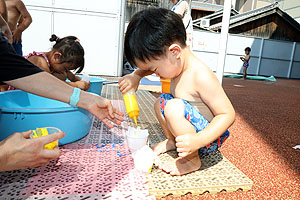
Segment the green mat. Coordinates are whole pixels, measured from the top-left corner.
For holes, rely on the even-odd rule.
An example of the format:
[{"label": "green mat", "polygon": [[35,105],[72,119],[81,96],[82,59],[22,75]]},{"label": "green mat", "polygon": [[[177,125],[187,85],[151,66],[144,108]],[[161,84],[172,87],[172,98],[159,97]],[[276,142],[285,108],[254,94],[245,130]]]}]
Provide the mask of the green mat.
[{"label": "green mat", "polygon": [[[253,76],[247,75],[246,79],[247,77],[247,79],[256,80],[270,81],[275,82],[276,80],[274,76],[267,77],[261,76]],[[225,74],[222,76],[226,77],[235,78],[242,78],[243,76],[244,75],[232,74]]]}]

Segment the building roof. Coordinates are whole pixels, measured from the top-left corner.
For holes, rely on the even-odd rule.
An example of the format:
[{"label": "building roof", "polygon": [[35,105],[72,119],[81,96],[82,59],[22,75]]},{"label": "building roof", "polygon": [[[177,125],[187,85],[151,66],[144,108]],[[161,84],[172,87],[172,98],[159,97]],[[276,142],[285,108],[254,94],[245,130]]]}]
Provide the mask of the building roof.
[{"label": "building roof", "polygon": [[191,8],[191,9],[200,10],[215,11],[222,9],[223,9],[223,5],[219,5],[208,3],[200,2],[196,1],[192,1]]},{"label": "building roof", "polygon": [[[195,20],[193,20],[193,25],[199,27],[200,27],[201,20],[204,19],[209,19],[211,20],[222,17],[223,13],[223,8],[219,10],[218,10],[215,12],[211,14]],[[231,15],[234,16],[232,15],[237,15],[239,12],[232,8],[231,11]]]},{"label": "building roof", "polygon": [[[279,8],[278,3],[276,2],[269,5],[256,9],[244,13],[238,14],[236,15],[231,17],[230,20],[229,28],[233,28],[252,21],[259,19],[263,17],[268,16],[275,13],[277,14],[290,24],[295,28],[300,31],[300,24],[285,12]],[[210,30],[216,30],[221,29],[222,25],[222,21],[209,27]]]}]

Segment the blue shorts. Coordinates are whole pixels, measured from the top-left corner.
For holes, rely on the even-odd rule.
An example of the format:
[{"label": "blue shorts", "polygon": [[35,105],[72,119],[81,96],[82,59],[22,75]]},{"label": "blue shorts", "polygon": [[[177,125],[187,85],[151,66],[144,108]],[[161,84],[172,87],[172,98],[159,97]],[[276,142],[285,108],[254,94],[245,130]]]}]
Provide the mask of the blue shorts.
[{"label": "blue shorts", "polygon": [[12,45],[17,55],[22,56],[23,56],[22,47],[21,39],[20,41],[19,39],[17,43],[13,42]]},{"label": "blue shorts", "polygon": [[[184,114],[186,119],[193,125],[196,130],[197,134],[199,132],[208,126],[209,122],[192,106],[186,101],[182,100],[185,106],[185,109]],[[228,130],[224,133],[217,139],[210,144],[206,146],[199,149],[198,152],[199,156],[205,156],[221,147],[224,142],[229,136],[229,132]],[[160,100],[160,105],[161,111],[164,117],[164,110],[166,105],[169,100],[174,99],[173,95],[168,93],[163,93],[165,94],[160,95],[161,101]]]},{"label": "blue shorts", "polygon": [[243,68],[244,67],[248,68],[249,67],[249,63],[248,62],[244,62],[243,64]]}]

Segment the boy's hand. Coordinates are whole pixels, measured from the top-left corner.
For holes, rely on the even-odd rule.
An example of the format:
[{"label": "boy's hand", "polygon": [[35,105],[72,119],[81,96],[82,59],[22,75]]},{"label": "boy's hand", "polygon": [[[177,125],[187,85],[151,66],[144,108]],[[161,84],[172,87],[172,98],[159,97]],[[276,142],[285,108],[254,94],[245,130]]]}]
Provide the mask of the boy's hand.
[{"label": "boy's hand", "polygon": [[139,85],[139,83],[141,79],[141,77],[133,73],[126,75],[119,80],[119,87],[122,94],[124,94],[130,90],[132,87],[136,91]]},{"label": "boy's hand", "polygon": [[12,32],[13,40],[14,43],[17,43],[20,39],[21,41],[22,33],[22,32],[17,29],[16,30]]},{"label": "boy's hand", "polygon": [[176,145],[179,158],[180,157],[184,157],[196,151],[200,148],[199,146],[200,142],[198,140],[198,135],[194,134],[184,134],[186,135],[177,136],[175,140],[176,141]]}]

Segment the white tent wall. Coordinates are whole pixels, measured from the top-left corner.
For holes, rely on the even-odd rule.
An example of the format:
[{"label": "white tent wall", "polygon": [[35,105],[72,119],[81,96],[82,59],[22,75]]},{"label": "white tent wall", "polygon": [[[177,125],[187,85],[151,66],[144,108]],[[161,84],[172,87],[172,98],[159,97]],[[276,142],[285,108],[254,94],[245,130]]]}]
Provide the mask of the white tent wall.
[{"label": "white tent wall", "polygon": [[52,33],[60,37],[72,35],[78,37],[85,51],[85,66],[83,72],[95,75],[120,76],[122,72],[123,48],[124,18],[125,19],[124,13],[125,1],[121,0],[106,1],[102,0],[98,1],[90,0],[80,1],[82,0],[23,0],[33,19],[32,23],[28,29],[23,32],[23,53],[26,55],[34,51],[41,52],[49,51],[52,45],[49,39]]},{"label": "white tent wall", "polygon": [[[239,57],[244,56],[244,50],[247,46],[251,48],[251,57],[247,73],[254,75],[273,76],[285,78],[300,78],[300,43],[283,41],[265,39],[235,35],[230,34],[228,38],[226,59],[224,73],[243,73],[242,62]],[[206,31],[194,30],[193,37],[193,50],[196,56],[200,58],[205,63],[214,71],[216,71],[217,65],[219,45],[219,40],[220,34]]]}]

